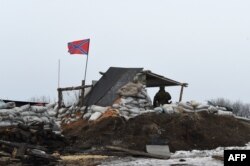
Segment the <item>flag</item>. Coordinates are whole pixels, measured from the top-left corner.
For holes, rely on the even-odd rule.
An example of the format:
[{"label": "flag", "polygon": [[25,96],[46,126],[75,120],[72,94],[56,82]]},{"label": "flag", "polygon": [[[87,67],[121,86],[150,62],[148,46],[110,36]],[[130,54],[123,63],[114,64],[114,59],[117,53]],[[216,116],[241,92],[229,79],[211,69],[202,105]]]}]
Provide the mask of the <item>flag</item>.
[{"label": "flag", "polygon": [[84,39],[86,40],[82,40],[70,42],[68,44],[68,52],[71,54],[84,54],[88,55],[89,49],[89,47],[90,39]]}]

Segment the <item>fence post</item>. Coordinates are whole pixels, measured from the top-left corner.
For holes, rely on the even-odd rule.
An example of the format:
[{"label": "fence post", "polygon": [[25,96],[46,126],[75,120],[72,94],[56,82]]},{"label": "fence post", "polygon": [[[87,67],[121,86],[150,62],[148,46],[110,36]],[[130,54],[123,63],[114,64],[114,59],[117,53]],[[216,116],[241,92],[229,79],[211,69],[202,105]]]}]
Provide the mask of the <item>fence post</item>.
[{"label": "fence post", "polygon": [[59,110],[62,106],[62,91],[59,87],[58,89],[58,108]]},{"label": "fence post", "polygon": [[84,100],[85,86],[85,80],[82,80],[82,85],[81,94],[80,101],[81,99],[80,104],[80,106],[83,106],[84,104]]},{"label": "fence post", "polygon": [[180,93],[179,102],[183,101],[182,100],[183,94],[184,84],[183,86],[182,84]]}]

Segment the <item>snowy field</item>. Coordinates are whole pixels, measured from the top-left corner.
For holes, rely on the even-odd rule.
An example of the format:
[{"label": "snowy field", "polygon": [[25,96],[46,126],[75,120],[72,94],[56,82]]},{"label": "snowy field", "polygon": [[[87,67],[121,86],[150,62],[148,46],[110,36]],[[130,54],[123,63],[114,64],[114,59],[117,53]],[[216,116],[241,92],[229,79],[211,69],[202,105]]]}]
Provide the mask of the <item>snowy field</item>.
[{"label": "snowy field", "polygon": [[201,150],[183,151],[178,151],[175,153],[171,154],[171,158],[168,160],[150,159],[129,157],[117,159],[109,162],[102,163],[100,166],[156,166],[154,165],[161,166],[168,166],[175,165],[182,166],[180,165],[199,166],[220,166],[224,165],[222,161],[212,158],[212,156],[223,156],[224,152],[225,149],[230,150],[234,149],[241,150],[250,150],[250,142],[243,147],[219,147],[215,149],[211,150],[205,150],[199,151]]}]

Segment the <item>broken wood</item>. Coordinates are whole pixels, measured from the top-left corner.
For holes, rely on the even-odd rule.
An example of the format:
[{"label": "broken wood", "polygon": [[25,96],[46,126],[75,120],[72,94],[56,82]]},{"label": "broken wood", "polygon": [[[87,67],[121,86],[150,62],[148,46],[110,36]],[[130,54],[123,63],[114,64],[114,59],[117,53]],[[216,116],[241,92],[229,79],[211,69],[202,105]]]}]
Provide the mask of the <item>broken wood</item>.
[{"label": "broken wood", "polygon": [[31,149],[37,149],[45,151],[47,151],[47,148],[41,146],[35,145],[37,146],[33,145],[32,145],[24,143],[20,143],[12,142],[1,140],[0,139],[0,144],[2,144],[8,146],[19,148],[25,148],[23,147]]},{"label": "broken wood", "polygon": [[[59,88],[57,89],[58,93],[58,108],[60,109],[62,106],[63,96],[62,92],[65,91],[81,90],[82,90],[81,93],[81,97],[83,97],[79,99],[82,100],[83,100],[85,88],[88,88],[93,86],[91,85],[85,85],[85,82],[83,81],[81,86],[71,87]],[[82,101],[81,104],[82,106]]]},{"label": "broken wood", "polygon": [[145,152],[134,150],[124,148],[120,147],[112,146],[106,146],[106,149],[112,150],[125,152],[134,156],[141,156],[153,158],[162,159],[169,159],[170,157],[171,156],[166,156],[151,154]]},{"label": "broken wood", "polygon": [[76,90],[80,90],[90,87],[92,87],[92,85],[84,85],[80,86],[72,87],[58,88],[58,91],[69,91]]}]

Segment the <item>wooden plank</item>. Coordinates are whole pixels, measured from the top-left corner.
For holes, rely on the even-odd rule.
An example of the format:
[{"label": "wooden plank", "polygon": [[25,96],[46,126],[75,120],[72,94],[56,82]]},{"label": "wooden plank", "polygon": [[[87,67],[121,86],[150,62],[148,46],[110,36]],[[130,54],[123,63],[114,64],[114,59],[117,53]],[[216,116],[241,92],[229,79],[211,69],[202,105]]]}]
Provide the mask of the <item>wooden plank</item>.
[{"label": "wooden plank", "polygon": [[153,158],[162,159],[168,159],[171,157],[169,156],[163,156],[159,155],[151,154],[145,152],[134,150],[132,150],[120,147],[112,146],[106,146],[107,149],[112,150],[125,152],[134,156],[141,156]]},{"label": "wooden plank", "polygon": [[86,85],[82,86],[70,87],[61,88],[58,88],[58,90],[63,91],[69,91],[76,90],[80,90],[90,87],[92,87],[92,85]]},{"label": "wooden plank", "polygon": [[[59,110],[62,106],[62,102],[63,98],[62,93],[62,89],[61,91],[58,87],[58,110]],[[57,112],[56,118],[58,114],[58,111]]]},{"label": "wooden plank", "polygon": [[180,103],[182,100],[183,95],[184,85],[182,85],[181,88],[179,100]]},{"label": "wooden plank", "polygon": [[[82,88],[81,91],[80,102],[80,106],[83,106],[84,100],[84,98],[85,88]],[[85,85],[85,80],[82,80],[82,87],[86,86]]]}]

